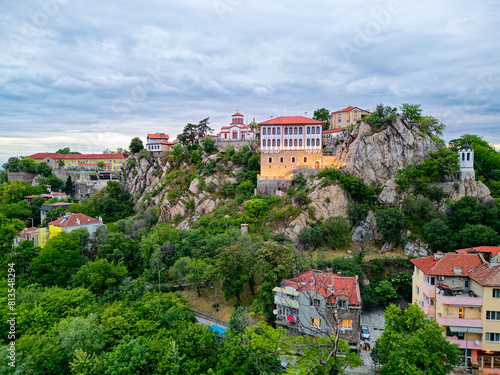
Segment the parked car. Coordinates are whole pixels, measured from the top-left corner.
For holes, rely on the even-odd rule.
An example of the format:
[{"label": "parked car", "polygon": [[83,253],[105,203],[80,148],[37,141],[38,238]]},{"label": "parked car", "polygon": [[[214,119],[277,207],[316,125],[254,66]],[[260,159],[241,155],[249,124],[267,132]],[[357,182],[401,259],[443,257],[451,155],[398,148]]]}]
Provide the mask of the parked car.
[{"label": "parked car", "polygon": [[361,338],[365,340],[370,340],[370,333],[369,329],[367,325],[361,325]]}]

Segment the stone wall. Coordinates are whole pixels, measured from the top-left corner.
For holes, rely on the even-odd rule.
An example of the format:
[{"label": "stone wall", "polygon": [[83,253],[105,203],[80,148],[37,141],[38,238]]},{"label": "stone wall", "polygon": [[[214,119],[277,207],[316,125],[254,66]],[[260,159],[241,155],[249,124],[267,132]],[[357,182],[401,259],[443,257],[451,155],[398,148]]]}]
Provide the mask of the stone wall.
[{"label": "stone wall", "polygon": [[24,172],[13,172],[7,171],[8,179],[8,181],[17,181],[25,183],[32,183],[34,178],[35,178],[36,174],[32,173]]}]

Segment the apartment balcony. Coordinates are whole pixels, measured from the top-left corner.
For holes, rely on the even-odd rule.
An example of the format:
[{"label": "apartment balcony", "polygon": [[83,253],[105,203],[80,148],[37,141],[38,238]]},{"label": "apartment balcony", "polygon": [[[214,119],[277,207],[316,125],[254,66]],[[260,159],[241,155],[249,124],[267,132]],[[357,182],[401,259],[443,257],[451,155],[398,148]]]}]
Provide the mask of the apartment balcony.
[{"label": "apartment balcony", "polygon": [[286,307],[298,309],[299,307],[299,302],[296,300],[292,300],[288,298],[282,297],[275,295],[274,299],[274,303],[277,305],[281,305]]},{"label": "apartment balcony", "polygon": [[437,296],[437,301],[442,304],[449,305],[468,307],[481,307],[483,304],[483,298],[479,297],[474,297],[467,295],[446,296],[439,294]]},{"label": "apartment balcony", "polygon": [[471,319],[459,318],[443,317],[438,313],[437,317],[436,315],[436,320],[440,326],[452,326],[469,327],[473,327],[482,328],[483,324],[482,320],[480,319]]},{"label": "apartment balcony", "polygon": [[435,313],[435,306],[427,305],[425,302],[422,307],[423,310],[426,315],[430,317],[434,317]]},{"label": "apartment balcony", "polygon": [[[478,340],[460,340],[455,338],[447,337],[445,338],[452,344],[458,344],[460,349],[478,349],[482,349],[482,342]],[[480,344],[476,344],[476,341],[480,342],[478,343]]]},{"label": "apartment balcony", "polygon": [[426,283],[424,283],[422,289],[424,294],[429,297],[435,297],[436,292],[435,288],[437,288],[433,285],[430,285]]}]

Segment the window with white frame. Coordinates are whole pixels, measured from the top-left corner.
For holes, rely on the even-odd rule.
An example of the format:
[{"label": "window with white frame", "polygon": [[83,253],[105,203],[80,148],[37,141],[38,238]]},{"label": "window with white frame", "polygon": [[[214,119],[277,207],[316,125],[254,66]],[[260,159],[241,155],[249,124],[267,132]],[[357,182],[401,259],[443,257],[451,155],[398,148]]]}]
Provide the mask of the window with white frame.
[{"label": "window with white frame", "polygon": [[426,277],[426,284],[431,285],[435,285],[435,277],[427,276]]},{"label": "window with white frame", "polygon": [[488,332],[486,334],[486,341],[493,342],[500,342],[500,333],[496,333]]},{"label": "window with white frame", "polygon": [[489,320],[500,320],[500,311],[487,311],[486,314],[486,319]]},{"label": "window with white frame", "polygon": [[352,330],[352,320],[346,319],[340,319],[339,318],[338,323],[340,329],[348,330]]}]

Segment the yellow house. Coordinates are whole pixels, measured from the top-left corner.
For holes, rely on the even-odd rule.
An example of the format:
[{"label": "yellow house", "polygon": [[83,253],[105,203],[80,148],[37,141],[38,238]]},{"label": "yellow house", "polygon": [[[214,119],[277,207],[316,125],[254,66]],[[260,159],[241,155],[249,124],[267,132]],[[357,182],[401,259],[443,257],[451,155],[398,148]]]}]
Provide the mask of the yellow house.
[{"label": "yellow house", "polygon": [[[39,163],[44,162],[55,168],[59,167],[59,163],[60,159],[64,162],[64,166],[60,166],[65,169],[76,170],[99,170],[116,171],[120,170],[126,158],[123,153],[111,154],[69,154],[47,153],[39,153],[28,156],[28,158],[32,159]],[[98,165],[102,163],[102,167]]]},{"label": "yellow house", "polygon": [[414,265],[412,302],[419,304],[427,315],[437,321],[445,330],[444,334],[450,342],[458,345],[462,351],[462,364],[476,364],[481,369],[488,369],[489,373],[500,374],[500,262],[498,258],[500,251],[500,247],[489,247],[488,250],[479,251],[475,249],[457,250],[456,254],[435,254],[434,256],[411,260]]},{"label": "yellow house", "polygon": [[259,124],[260,129],[261,147],[261,171],[259,179],[264,180],[288,180],[292,179],[293,171],[297,169],[323,169],[326,167],[334,167],[337,157],[323,155],[323,122],[301,116],[283,116],[265,121]]},{"label": "yellow house", "polygon": [[350,106],[338,111],[333,112],[330,116],[330,129],[344,129],[351,125],[356,123],[359,120],[365,115],[370,114],[370,112],[357,107]]}]

